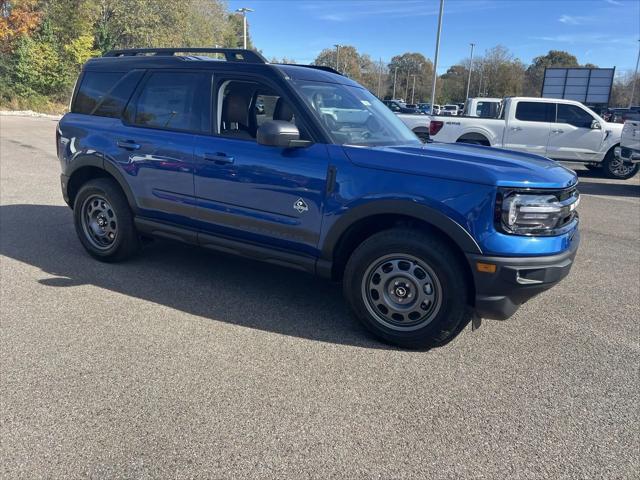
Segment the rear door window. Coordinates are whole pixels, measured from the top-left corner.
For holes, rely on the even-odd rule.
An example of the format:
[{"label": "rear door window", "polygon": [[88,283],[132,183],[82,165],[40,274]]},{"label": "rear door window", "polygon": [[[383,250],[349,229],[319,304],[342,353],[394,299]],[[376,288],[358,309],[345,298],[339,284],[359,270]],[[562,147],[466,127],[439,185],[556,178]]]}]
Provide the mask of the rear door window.
[{"label": "rear door window", "polygon": [[103,100],[106,95],[126,73],[124,72],[99,72],[87,71],[83,76],[71,109],[72,113],[91,114],[99,103]]},{"label": "rear door window", "polygon": [[129,106],[125,115],[126,121],[137,126],[203,133],[210,133],[210,75],[198,72],[154,72],[148,76],[139,93]]},{"label": "rear door window", "polygon": [[543,122],[553,122],[555,115],[555,104],[543,102],[518,102],[516,109],[515,118],[520,121]]}]

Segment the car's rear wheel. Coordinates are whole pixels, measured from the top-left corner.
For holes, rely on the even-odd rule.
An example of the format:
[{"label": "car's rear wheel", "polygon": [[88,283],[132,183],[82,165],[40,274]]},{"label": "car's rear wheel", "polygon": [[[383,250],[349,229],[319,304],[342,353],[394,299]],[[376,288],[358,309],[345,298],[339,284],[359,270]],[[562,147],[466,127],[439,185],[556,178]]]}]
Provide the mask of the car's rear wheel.
[{"label": "car's rear wheel", "polygon": [[97,178],[89,181],[82,186],[76,196],[74,203],[74,222],[77,234],[84,248],[94,257],[102,261],[119,261],[124,260],[137,252],[140,246],[140,241],[133,222],[133,216],[126,199],[120,188],[114,181],[107,178]]},{"label": "car's rear wheel", "polygon": [[610,178],[623,180],[631,178],[637,173],[640,168],[640,164],[636,163],[636,164],[625,163],[622,159],[616,157],[613,150],[613,149],[608,152],[603,161],[604,173]]},{"label": "car's rear wheel", "polygon": [[375,335],[384,341],[406,348],[428,348],[442,343],[454,335],[467,314],[468,290],[465,273],[459,259],[445,243],[436,238],[419,231],[403,229],[392,229],[375,234],[360,245],[352,255],[345,269],[344,282],[344,294],[356,317]]}]

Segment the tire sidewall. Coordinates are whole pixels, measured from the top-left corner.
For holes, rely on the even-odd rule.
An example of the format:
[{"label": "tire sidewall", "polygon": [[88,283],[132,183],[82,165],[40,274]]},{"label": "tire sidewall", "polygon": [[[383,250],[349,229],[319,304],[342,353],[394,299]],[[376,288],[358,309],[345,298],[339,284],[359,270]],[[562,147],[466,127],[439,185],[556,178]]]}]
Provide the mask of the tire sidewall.
[{"label": "tire sidewall", "polygon": [[624,180],[631,178],[636,175],[640,167],[640,163],[634,165],[630,172],[625,175],[618,175],[613,172],[611,168],[611,163],[615,160],[615,156],[613,150],[610,150],[607,154],[604,161],[604,169],[608,177],[613,179]]},{"label": "tire sidewall", "polygon": [[[94,257],[103,260],[109,260],[113,258],[121,248],[122,244],[126,241],[126,237],[124,229],[129,212],[123,208],[122,200],[105,182],[97,181],[92,181],[82,187],[76,196],[73,209],[74,215],[74,223],[77,235],[84,248]],[[88,240],[82,224],[83,206],[86,199],[93,195],[98,195],[104,197],[115,211],[119,224],[118,229],[118,233],[114,242],[109,248],[102,250],[98,249]]]},{"label": "tire sidewall", "polygon": [[[400,240],[370,247],[365,244],[355,251],[345,273],[345,295],[356,316],[375,334],[385,340],[408,348],[421,348],[436,345],[449,336],[457,328],[465,313],[467,304],[467,288],[457,260],[447,249],[433,249],[431,245],[425,245],[412,240]],[[395,330],[379,322],[369,311],[363,297],[362,286],[363,277],[369,266],[385,255],[396,253],[412,255],[422,260],[433,270],[440,284],[441,290],[441,304],[438,313],[427,325],[414,330]]]}]

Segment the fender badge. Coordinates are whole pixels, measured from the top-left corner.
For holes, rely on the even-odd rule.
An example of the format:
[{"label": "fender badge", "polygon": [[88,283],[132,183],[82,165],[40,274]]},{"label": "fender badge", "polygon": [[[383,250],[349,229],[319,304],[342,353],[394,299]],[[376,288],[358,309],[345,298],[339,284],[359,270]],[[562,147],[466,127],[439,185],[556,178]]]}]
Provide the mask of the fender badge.
[{"label": "fender badge", "polygon": [[304,201],[302,198],[298,198],[294,203],[293,207],[298,213],[302,213],[308,211],[308,206]]}]

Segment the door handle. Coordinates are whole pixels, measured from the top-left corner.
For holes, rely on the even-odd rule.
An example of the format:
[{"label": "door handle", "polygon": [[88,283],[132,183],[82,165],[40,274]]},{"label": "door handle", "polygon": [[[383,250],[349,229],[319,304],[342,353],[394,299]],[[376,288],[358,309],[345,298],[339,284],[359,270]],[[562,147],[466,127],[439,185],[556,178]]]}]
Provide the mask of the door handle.
[{"label": "door handle", "polygon": [[511,130],[514,131],[520,131],[523,129],[520,127],[511,127]]},{"label": "door handle", "polygon": [[141,148],[140,144],[136,143],[132,140],[117,140],[116,144],[117,144],[118,147],[130,150],[137,150]]},{"label": "door handle", "polygon": [[555,129],[550,131],[553,133],[564,133],[564,130],[560,129]]},{"label": "door handle", "polygon": [[204,160],[212,161],[217,164],[222,165],[230,164],[234,163],[234,157],[226,155],[225,153],[219,152],[214,154],[212,153],[204,153],[203,156]]}]

